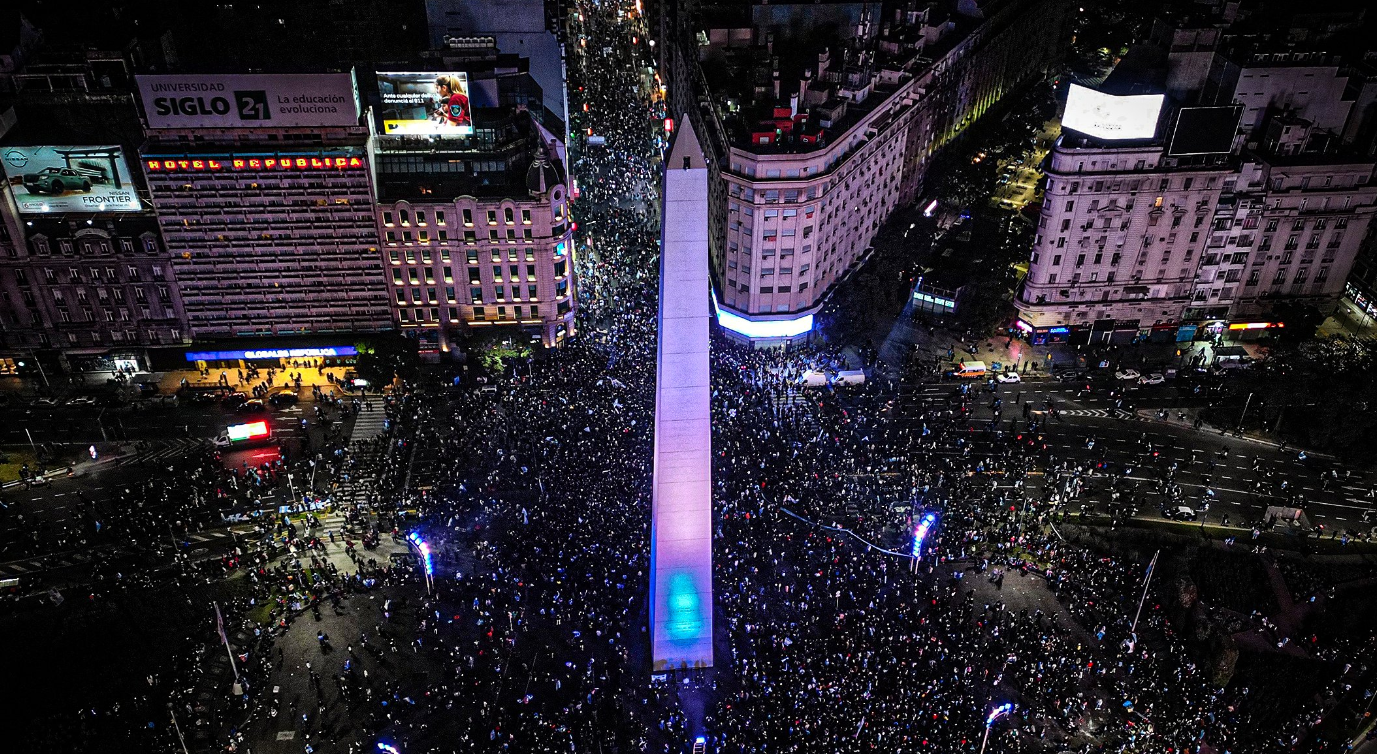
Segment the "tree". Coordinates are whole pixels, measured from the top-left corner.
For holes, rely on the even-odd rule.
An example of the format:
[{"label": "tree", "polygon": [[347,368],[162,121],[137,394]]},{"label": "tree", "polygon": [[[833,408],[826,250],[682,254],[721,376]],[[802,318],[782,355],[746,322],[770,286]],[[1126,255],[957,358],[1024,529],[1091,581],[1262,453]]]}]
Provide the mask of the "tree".
[{"label": "tree", "polygon": [[[1279,431],[1283,437],[1301,445],[1350,457],[1373,454],[1377,438],[1377,377],[1377,342],[1369,339],[1339,337],[1296,344],[1282,343],[1273,348],[1265,359],[1228,381],[1227,409],[1216,409],[1213,418],[1229,428],[1243,422],[1253,429]],[[1246,416],[1242,414],[1244,406],[1248,407]]]},{"label": "tree", "polygon": [[355,369],[360,378],[367,380],[369,385],[379,387],[389,384],[399,377],[405,380],[414,379],[420,367],[416,340],[396,334],[384,334],[356,344],[358,354]]},{"label": "tree", "polygon": [[1321,311],[1312,305],[1287,301],[1281,301],[1273,305],[1271,315],[1272,321],[1284,323],[1285,327],[1278,331],[1276,338],[1280,344],[1297,344],[1310,340],[1314,335],[1319,325],[1323,323],[1325,316]]},{"label": "tree", "polygon": [[515,337],[513,331],[489,328],[473,336],[466,343],[466,351],[488,372],[495,375],[501,373],[511,361],[530,358],[532,351],[529,344]]},{"label": "tree", "polygon": [[957,314],[963,324],[981,337],[987,335],[994,327],[1005,319],[1008,287],[1001,281],[980,281],[967,285],[961,289]]}]

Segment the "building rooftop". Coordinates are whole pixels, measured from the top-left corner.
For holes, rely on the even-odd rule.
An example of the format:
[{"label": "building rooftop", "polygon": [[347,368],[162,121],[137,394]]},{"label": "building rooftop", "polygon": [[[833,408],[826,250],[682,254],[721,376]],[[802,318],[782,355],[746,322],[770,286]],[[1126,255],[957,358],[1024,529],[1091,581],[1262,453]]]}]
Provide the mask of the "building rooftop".
[{"label": "building rooftop", "polygon": [[[773,3],[709,8],[700,16],[700,44],[705,47],[700,65],[707,88],[732,146],[761,154],[806,153],[827,147],[976,27],[982,9],[972,3],[951,1],[896,7],[852,3]],[[738,31],[751,28],[749,41]],[[957,12],[958,5],[973,17]]]},{"label": "building rooftop", "polygon": [[474,109],[475,135],[465,140],[432,139],[427,137],[380,138],[376,152],[376,183],[380,201],[389,202],[403,200],[445,201],[461,196],[526,198],[533,193],[543,193],[555,185],[568,183],[565,167],[556,149],[542,141],[546,132],[534,125],[530,113]]}]

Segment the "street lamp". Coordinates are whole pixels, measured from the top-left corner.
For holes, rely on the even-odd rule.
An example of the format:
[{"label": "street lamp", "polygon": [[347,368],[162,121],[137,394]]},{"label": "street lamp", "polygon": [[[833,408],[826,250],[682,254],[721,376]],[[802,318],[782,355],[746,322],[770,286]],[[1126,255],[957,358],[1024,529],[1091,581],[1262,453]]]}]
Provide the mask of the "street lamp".
[{"label": "street lamp", "polygon": [[980,754],[984,754],[991,728],[997,720],[1009,714],[1013,709],[1013,703],[1004,703],[991,711],[987,717],[984,736],[981,744]]},{"label": "street lamp", "polygon": [[433,586],[433,571],[430,546],[420,536],[418,532],[413,532],[408,535],[408,540],[417,550],[421,558],[426,580],[428,594],[431,593]]},{"label": "street lamp", "polygon": [[921,560],[921,549],[926,537],[936,522],[936,514],[929,512],[922,517],[915,529],[911,552],[912,564],[913,571],[916,572],[918,562]]}]

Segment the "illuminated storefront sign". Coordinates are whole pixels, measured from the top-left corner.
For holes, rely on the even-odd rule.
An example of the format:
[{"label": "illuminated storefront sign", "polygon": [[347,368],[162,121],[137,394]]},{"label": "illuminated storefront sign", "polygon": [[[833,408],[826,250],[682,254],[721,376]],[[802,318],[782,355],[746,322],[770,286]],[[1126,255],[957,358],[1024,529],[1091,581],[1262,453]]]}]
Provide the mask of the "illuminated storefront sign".
[{"label": "illuminated storefront sign", "polygon": [[787,319],[753,320],[720,308],[714,292],[712,296],[713,306],[719,326],[750,339],[787,338],[795,337],[808,333],[813,329],[814,317],[811,313]]},{"label": "illuminated storefront sign", "polygon": [[186,361],[214,361],[252,359],[301,358],[319,358],[353,356],[359,354],[355,346],[336,346],[334,347],[323,347],[218,351],[200,352],[189,352],[185,354]]},{"label": "illuminated storefront sign", "polygon": [[920,292],[915,292],[913,295],[914,300],[920,302],[930,304],[937,307],[943,308],[954,309],[956,305],[955,301],[951,299]]},{"label": "illuminated storefront sign", "polygon": [[1284,328],[1285,324],[1281,322],[1254,322],[1252,323],[1233,323],[1229,324],[1228,329],[1232,331],[1279,328]]},{"label": "illuminated storefront sign", "polygon": [[192,158],[180,157],[145,157],[144,165],[148,173],[244,171],[269,171],[338,170],[361,169],[365,166],[363,158],[356,156],[289,157],[285,156],[263,157],[242,157]]}]

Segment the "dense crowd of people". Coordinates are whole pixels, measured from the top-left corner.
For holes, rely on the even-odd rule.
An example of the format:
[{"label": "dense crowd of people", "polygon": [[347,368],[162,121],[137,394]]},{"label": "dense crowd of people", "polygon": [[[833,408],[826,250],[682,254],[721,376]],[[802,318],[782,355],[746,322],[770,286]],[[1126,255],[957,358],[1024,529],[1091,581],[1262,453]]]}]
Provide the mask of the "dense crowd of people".
[{"label": "dense crowd of people", "polygon": [[[481,389],[408,385],[380,406],[390,418],[384,436],[346,451],[338,438],[319,448],[334,478],[369,484],[364,500],[336,501],[348,524],[335,532],[311,517],[267,516],[220,558],[181,566],[190,582],[230,577],[237,586],[222,606],[231,631],[251,637],[238,645],[244,691],[216,712],[201,702],[187,678],[154,679],[131,711],[141,721],[165,695],[193,729],[212,728],[221,751],[254,750],[288,728],[313,752],[515,752],[679,752],[699,734],[713,751],[747,754],[785,752],[1342,751],[1345,731],[1321,726],[1324,717],[1371,702],[1377,664],[1371,627],[1363,634],[1285,633],[1262,617],[1201,608],[1179,569],[1150,583],[1145,559],[1085,536],[1053,510],[1076,501],[1094,468],[1050,453],[1039,414],[1001,420],[994,386],[958,389],[915,406],[899,389],[930,374],[875,375],[862,388],[803,387],[804,373],[854,367],[855,355],[825,344],[756,350],[714,333],[712,344],[715,668],[661,675],[650,672],[647,605],[658,268],[658,90],[649,77],[644,25],[628,4],[579,2],[573,36],[582,40],[569,68],[574,132],[606,139],[572,150],[577,185],[579,327],[563,347],[491,375]],[[154,550],[215,522],[210,513],[249,506],[283,480],[281,467],[231,469],[209,455],[190,457],[59,531],[35,526],[32,547],[90,545],[79,538],[114,536]],[[1229,684],[1241,651],[1233,636],[1252,626],[1267,630],[1258,665],[1274,650],[1314,672],[1302,698],[1289,698],[1251,670]],[[317,635],[306,656],[283,652],[323,607],[365,622],[357,637]],[[386,540],[403,553],[412,530],[429,544],[433,575],[354,546]],[[423,492],[409,484],[417,450],[439,459]],[[127,573],[98,568],[96,591],[118,592]],[[930,515],[929,535],[915,544],[914,529]],[[296,677],[291,694],[266,690]]]}]

